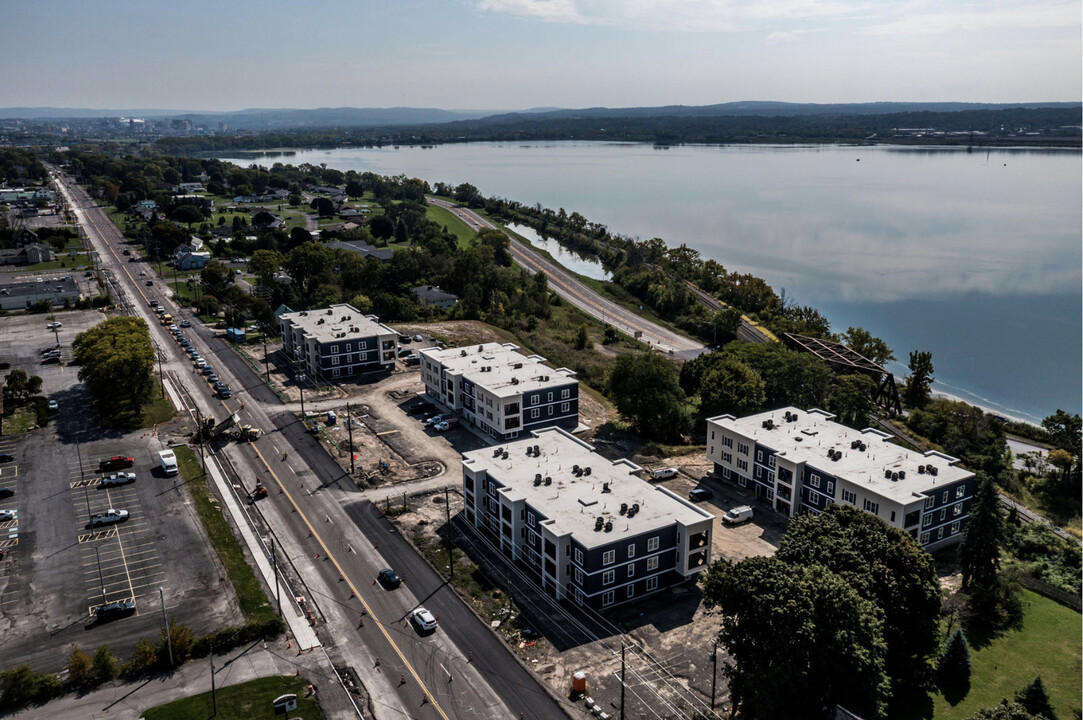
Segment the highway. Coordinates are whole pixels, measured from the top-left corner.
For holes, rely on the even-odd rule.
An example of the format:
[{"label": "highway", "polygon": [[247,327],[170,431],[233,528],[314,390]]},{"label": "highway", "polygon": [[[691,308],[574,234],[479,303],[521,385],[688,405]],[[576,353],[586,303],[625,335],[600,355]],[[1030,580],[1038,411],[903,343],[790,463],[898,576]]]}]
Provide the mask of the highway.
[{"label": "highway", "polygon": [[[148,306],[151,298],[159,300],[174,317],[187,317],[147,262],[128,263],[120,253],[125,239],[100,208],[68,177],[51,167],[59,188],[96,249],[122,306],[147,321],[168,373],[167,384],[176,383],[182,412],[220,419],[237,412],[242,422],[263,430],[258,442],[209,445],[208,469],[221,467],[238,498],[244,498],[259,478],[270,490],[269,496],[233,515],[234,524],[251,527],[258,539],[252,557],[262,556],[267,543],[273,544],[290,588],[282,598],[283,612],[295,627],[302,607],[293,598],[304,598],[303,610],[313,613],[315,644],[304,642],[309,633],[290,632],[274,644],[278,652],[295,655],[303,673],[324,678],[320,699],[329,717],[417,718],[421,720],[516,717],[550,720],[567,718],[565,706],[550,695],[399,534],[391,531],[344,473],[265,386],[255,371],[195,319],[187,337],[235,393],[229,401],[217,399]],[[435,633],[420,635],[405,618],[420,603],[442,618]],[[336,670],[354,674],[366,690],[368,704],[338,688]],[[387,591],[373,580],[383,567],[393,567],[409,579],[401,588]],[[451,468],[446,475],[447,484],[458,484],[458,468]],[[145,269],[156,285],[147,288],[137,271]]]},{"label": "highway", "polygon": [[536,253],[529,246],[509,234],[502,228],[474,212],[455,203],[428,196],[427,201],[452,212],[475,231],[484,228],[497,230],[508,235],[510,252],[515,262],[532,274],[542,272],[547,276],[550,289],[582,311],[628,335],[636,337],[661,352],[689,360],[707,351],[706,345],[674,332],[642,317],[614,302],[603,297],[567,270]]}]

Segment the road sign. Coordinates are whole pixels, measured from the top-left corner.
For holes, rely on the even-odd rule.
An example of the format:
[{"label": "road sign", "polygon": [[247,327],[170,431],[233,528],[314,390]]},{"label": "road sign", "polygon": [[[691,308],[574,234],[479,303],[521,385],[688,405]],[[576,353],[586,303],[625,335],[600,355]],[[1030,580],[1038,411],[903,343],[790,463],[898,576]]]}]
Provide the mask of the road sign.
[{"label": "road sign", "polygon": [[278,697],[273,700],[276,715],[279,714],[287,714],[291,711],[296,710],[297,705],[296,694],[284,694]]}]

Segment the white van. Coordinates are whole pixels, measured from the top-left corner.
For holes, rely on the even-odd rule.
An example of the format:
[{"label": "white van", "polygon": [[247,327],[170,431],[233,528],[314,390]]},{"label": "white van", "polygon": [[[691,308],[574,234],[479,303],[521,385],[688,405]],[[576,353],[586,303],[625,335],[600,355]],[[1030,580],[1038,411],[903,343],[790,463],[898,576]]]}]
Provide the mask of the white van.
[{"label": "white van", "polygon": [[676,477],[678,474],[678,469],[671,467],[663,467],[650,472],[650,479],[655,481],[669,479]]},{"label": "white van", "polygon": [[736,525],[751,520],[753,516],[753,509],[747,505],[735,507],[726,512],[722,518],[723,523],[727,525]]},{"label": "white van", "polygon": [[163,471],[166,476],[174,476],[178,474],[179,470],[175,454],[170,448],[159,452],[160,464]]}]

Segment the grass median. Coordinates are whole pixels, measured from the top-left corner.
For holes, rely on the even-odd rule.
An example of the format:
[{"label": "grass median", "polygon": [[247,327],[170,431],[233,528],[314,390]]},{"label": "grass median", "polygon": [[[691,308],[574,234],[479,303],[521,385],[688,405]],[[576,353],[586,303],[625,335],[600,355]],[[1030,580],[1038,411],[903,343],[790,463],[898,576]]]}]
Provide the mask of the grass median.
[{"label": "grass median", "polygon": [[290,716],[311,720],[324,718],[314,697],[305,697],[308,680],[292,676],[273,676],[221,688],[217,690],[217,715],[211,693],[207,692],[181,699],[148,710],[141,716],[147,720],[189,720],[193,718],[208,718],[213,717],[217,720],[259,720],[275,717],[272,701],[278,696],[288,693],[297,694],[297,709],[290,712]]},{"label": "grass median", "polygon": [[208,486],[197,453],[187,446],[178,446],[173,448],[177,457],[179,469],[187,484],[197,512],[235,590],[242,611],[249,622],[264,622],[273,619],[275,611],[268,602],[263,587],[245,556],[244,552],[221,508],[217,499]]}]

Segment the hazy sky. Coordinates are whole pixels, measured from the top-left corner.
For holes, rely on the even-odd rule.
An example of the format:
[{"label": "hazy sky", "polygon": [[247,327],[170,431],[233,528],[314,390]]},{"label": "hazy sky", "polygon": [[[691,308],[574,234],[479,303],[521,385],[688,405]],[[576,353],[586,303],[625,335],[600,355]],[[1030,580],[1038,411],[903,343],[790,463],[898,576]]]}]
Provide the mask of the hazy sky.
[{"label": "hazy sky", "polygon": [[485,109],[683,104],[694,105],[753,99],[801,102],[930,101],[1079,101],[1083,84],[1083,0],[304,0],[187,0],[180,2],[117,0],[0,0],[0,106],[231,110],[249,107],[398,106]]}]

